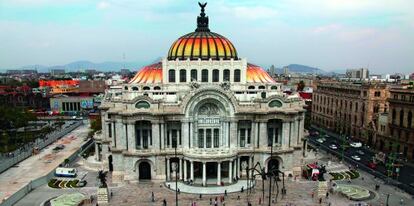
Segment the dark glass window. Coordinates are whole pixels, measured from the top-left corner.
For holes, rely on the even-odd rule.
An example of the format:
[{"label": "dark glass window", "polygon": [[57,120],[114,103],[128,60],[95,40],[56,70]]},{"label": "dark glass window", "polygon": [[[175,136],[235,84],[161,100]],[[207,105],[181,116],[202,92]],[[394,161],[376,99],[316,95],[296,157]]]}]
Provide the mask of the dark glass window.
[{"label": "dark glass window", "polygon": [[223,71],[223,81],[230,81],[230,70],[226,69]]},{"label": "dark glass window", "polygon": [[175,83],[176,79],[175,81],[175,70],[171,70],[173,69],[169,70],[169,82]]},{"label": "dark glass window", "polygon": [[181,69],[180,72],[180,82],[186,82],[186,70],[185,69]]},{"label": "dark glass window", "polygon": [[191,72],[191,81],[197,81],[198,80],[197,75],[197,70],[196,69],[192,69]]},{"label": "dark glass window", "polygon": [[215,82],[219,82],[219,70],[218,69],[214,69],[213,72],[213,77],[212,81]]},{"label": "dark glass window", "polygon": [[199,129],[198,132],[198,147],[200,148],[204,148],[204,131],[203,129]]},{"label": "dark glass window", "polygon": [[219,147],[219,129],[214,129],[214,147],[217,148]]},{"label": "dark glass window", "polygon": [[237,70],[234,70],[234,82],[240,82],[241,71],[239,69],[235,69]]},{"label": "dark glass window", "polygon": [[208,70],[207,69],[203,69],[202,72],[202,82],[208,82]]}]

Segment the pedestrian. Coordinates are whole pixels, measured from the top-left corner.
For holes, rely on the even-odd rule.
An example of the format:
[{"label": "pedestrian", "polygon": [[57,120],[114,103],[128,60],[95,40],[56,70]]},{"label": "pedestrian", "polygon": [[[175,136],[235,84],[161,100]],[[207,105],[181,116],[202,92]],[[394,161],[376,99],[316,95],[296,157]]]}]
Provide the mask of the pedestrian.
[{"label": "pedestrian", "polygon": [[322,202],[322,198],[319,198],[319,204],[323,203]]},{"label": "pedestrian", "polygon": [[312,190],[311,197],[314,198],[314,192]]},{"label": "pedestrian", "polygon": [[218,205],[217,201],[214,201],[214,206],[218,206]]},{"label": "pedestrian", "polygon": [[155,202],[155,199],[153,191],[151,193],[151,201],[154,202]]},{"label": "pedestrian", "polygon": [[400,205],[403,205],[404,203],[404,199],[402,197],[400,200]]},{"label": "pedestrian", "polygon": [[212,205],[212,198],[210,198],[210,205]]},{"label": "pedestrian", "polygon": [[262,201],[261,197],[259,197],[259,205],[261,205],[261,201]]},{"label": "pedestrian", "polygon": [[329,192],[326,192],[326,198],[327,200],[329,196]]},{"label": "pedestrian", "polygon": [[237,200],[240,200],[240,195],[238,195],[237,198]]},{"label": "pedestrian", "polygon": [[227,190],[224,191],[226,192],[224,192],[226,197],[227,197]]},{"label": "pedestrian", "polygon": [[244,191],[244,186],[242,186],[241,191],[242,194]]},{"label": "pedestrian", "polygon": [[167,202],[166,199],[163,199],[163,206],[167,206]]},{"label": "pedestrian", "polygon": [[202,199],[202,194],[200,192],[199,197],[199,199]]}]

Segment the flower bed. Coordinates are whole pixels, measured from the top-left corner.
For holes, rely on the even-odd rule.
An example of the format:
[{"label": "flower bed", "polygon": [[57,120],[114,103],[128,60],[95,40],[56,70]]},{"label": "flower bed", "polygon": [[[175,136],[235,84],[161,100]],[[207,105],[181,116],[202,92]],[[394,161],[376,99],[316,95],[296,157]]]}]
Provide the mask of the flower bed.
[{"label": "flower bed", "polygon": [[360,176],[358,172],[354,170],[349,170],[351,171],[336,172],[332,172],[328,173],[334,178],[331,180],[339,180],[354,179],[358,178]]}]

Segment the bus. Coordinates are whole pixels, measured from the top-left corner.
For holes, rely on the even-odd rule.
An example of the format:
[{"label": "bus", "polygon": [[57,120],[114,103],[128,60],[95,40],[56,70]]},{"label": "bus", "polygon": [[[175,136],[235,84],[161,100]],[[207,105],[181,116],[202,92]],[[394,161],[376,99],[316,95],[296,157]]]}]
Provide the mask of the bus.
[{"label": "bus", "polygon": [[55,176],[60,177],[76,177],[77,175],[77,170],[74,168],[69,168],[60,167],[56,168],[55,172]]}]

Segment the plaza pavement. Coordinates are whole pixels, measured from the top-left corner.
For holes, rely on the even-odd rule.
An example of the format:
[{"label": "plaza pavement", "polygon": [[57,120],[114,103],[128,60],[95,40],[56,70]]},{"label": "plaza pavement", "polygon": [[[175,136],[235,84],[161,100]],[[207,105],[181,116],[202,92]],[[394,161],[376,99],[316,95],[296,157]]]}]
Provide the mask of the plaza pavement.
[{"label": "plaza pavement", "polygon": [[[50,172],[67,158],[79,149],[84,142],[84,138],[86,137],[89,130],[88,127],[89,124],[84,124],[79,127],[62,138],[56,142],[50,145],[43,150],[37,155],[32,156],[23,161],[0,174],[0,200],[6,199],[10,196],[33,180],[46,175]],[[66,145],[64,149],[56,153],[53,152],[53,148],[59,144]]]}]

